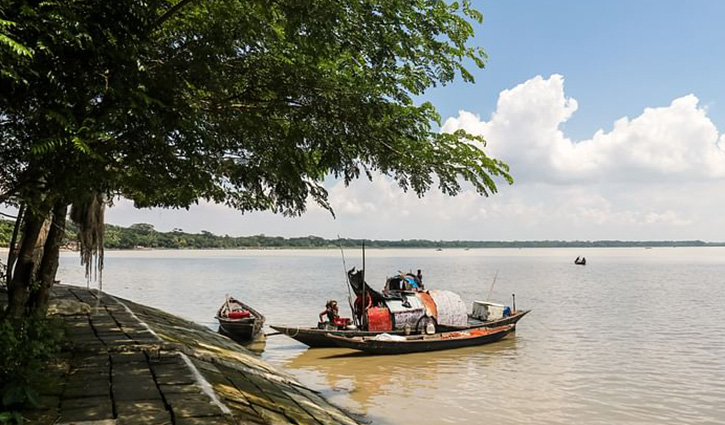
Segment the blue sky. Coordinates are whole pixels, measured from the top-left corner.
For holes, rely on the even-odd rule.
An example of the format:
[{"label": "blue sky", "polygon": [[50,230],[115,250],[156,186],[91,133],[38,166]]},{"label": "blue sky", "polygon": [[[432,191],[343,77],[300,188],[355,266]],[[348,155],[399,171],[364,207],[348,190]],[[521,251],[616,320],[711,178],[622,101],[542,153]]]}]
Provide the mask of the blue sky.
[{"label": "blue sky", "polygon": [[476,82],[474,87],[460,82],[430,91],[429,96],[444,117],[454,115],[461,109],[475,111],[486,118],[493,111],[498,93],[537,75],[562,74],[566,79],[566,93],[580,102],[580,108],[564,128],[576,140],[592,134],[599,128],[609,129],[617,117],[638,115],[645,107],[666,105],[674,98],[693,93],[709,108],[709,117],[722,129],[725,122],[725,1],[710,0],[680,1],[658,0],[607,1],[541,0],[495,0],[474,2],[484,15],[484,23],[476,28],[476,43],[482,45],[490,56],[486,68],[475,72]]},{"label": "blue sky", "polygon": [[376,176],[373,182],[357,181],[348,188],[330,178],[327,183],[337,220],[313,205],[302,218],[290,219],[263,212],[243,215],[222,206],[203,204],[188,211],[136,210],[122,200],[106,214],[109,222],[124,225],[145,221],[165,230],[178,227],[188,231],[208,230],[219,234],[318,235],[326,237],[344,236],[377,239],[425,238],[432,239],[515,240],[557,239],[576,240],[613,239],[636,240],[670,240],[697,239],[725,242],[725,153],[725,56],[722,51],[725,44],[725,1],[566,1],[562,0],[510,1],[474,1],[485,17],[473,43],[483,46],[490,58],[485,69],[475,71],[476,85],[455,82],[429,91],[419,100],[431,100],[443,115],[443,131],[463,129],[487,138],[487,153],[510,163],[516,183],[512,186],[500,184],[500,193],[485,199],[468,190],[451,199],[434,190],[422,199],[403,193],[386,176]]}]

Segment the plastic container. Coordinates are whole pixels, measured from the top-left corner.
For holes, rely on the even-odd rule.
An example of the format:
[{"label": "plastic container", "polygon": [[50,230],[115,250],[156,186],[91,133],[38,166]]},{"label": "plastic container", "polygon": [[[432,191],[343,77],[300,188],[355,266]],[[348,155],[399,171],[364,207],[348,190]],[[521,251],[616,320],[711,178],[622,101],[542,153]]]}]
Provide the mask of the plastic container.
[{"label": "plastic container", "polygon": [[388,308],[384,307],[372,307],[367,310],[368,324],[368,331],[388,331],[392,330],[392,324],[390,312]]},{"label": "plastic container", "polygon": [[477,319],[485,321],[497,320],[504,317],[504,305],[493,303],[481,301],[474,301],[473,306],[472,316]]}]

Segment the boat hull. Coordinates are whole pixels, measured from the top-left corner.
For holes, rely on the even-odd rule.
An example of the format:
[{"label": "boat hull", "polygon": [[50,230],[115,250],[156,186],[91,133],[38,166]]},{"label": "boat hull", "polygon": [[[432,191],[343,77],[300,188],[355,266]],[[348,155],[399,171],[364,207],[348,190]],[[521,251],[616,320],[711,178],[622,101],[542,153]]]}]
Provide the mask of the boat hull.
[{"label": "boat hull", "polygon": [[[338,344],[330,336],[332,335],[350,338],[354,337],[375,336],[384,333],[396,335],[403,335],[404,331],[400,330],[386,331],[338,330],[328,330],[316,328],[305,328],[276,325],[272,325],[271,328],[287,336],[312,348],[325,348],[338,347]],[[461,330],[481,328],[488,328],[509,325],[514,325],[524,316],[530,312],[530,310],[521,310],[508,317],[497,320],[484,322],[474,319],[470,319],[469,326],[454,329],[448,328],[441,328],[441,330]]]},{"label": "boat hull", "polygon": [[247,341],[252,339],[260,333],[262,329],[263,321],[256,318],[254,318],[246,322],[223,320],[219,319],[219,332],[237,341]]},{"label": "boat hull", "polygon": [[483,345],[501,340],[509,334],[515,328],[511,325],[492,328],[480,328],[463,331],[450,332],[427,336],[407,337],[405,341],[385,340],[377,340],[370,337],[364,338],[349,338],[331,335],[331,339],[340,347],[362,351],[369,354],[383,355],[404,354],[445,350]]},{"label": "boat hull", "polygon": [[[314,328],[308,328],[292,327],[277,325],[270,325],[271,328],[287,336],[312,348],[324,348],[337,347],[337,344],[328,336],[333,335],[337,335],[345,337],[375,336],[384,332],[378,331],[346,330],[334,330]],[[390,331],[387,333],[402,335],[404,331]]]},{"label": "boat hull", "polygon": [[522,318],[532,310],[518,310],[513,314],[507,317],[495,320],[487,321],[482,321],[475,319],[469,317],[469,325],[466,329],[484,328],[488,328],[509,325],[514,325]]}]

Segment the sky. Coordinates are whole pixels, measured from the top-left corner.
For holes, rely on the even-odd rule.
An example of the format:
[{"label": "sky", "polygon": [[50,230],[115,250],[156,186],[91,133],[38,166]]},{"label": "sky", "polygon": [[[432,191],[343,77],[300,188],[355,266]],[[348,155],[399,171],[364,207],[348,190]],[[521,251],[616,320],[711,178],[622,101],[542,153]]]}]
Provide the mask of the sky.
[{"label": "sky", "polygon": [[453,199],[433,190],[421,199],[403,192],[388,178],[377,174],[372,181],[360,180],[348,187],[330,178],[326,183],[336,218],[313,204],[301,218],[288,218],[268,213],[243,214],[219,205],[205,203],[186,210],[137,210],[121,199],[106,214],[107,222],[123,225],[147,221],[160,230],[210,231],[216,234],[345,237],[374,239],[495,240],[688,240],[725,241],[725,57],[722,50],[725,45],[725,1],[694,0],[690,2],[655,0],[608,1],[540,0],[490,0],[473,2],[485,17],[472,44],[483,46],[489,57],[486,68],[475,72],[476,84],[457,82],[430,90],[418,100],[432,100],[443,117],[442,131],[461,129],[485,136],[487,153],[508,163],[516,183],[510,186],[499,180],[499,194],[482,198],[469,188]]}]

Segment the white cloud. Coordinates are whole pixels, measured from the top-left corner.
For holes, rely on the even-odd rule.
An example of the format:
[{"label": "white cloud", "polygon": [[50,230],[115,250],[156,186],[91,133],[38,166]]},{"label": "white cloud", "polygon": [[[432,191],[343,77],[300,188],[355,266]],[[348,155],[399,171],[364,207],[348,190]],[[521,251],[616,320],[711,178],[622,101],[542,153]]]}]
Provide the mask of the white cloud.
[{"label": "white cloud", "polygon": [[500,94],[496,111],[488,122],[481,121],[480,117],[466,111],[460,111],[458,117],[448,118],[443,127],[443,131],[462,129],[485,136],[491,154],[509,163],[518,182],[534,181],[569,184],[574,182],[617,181],[689,180],[725,177],[725,155],[718,142],[725,141],[707,115],[706,108],[700,107],[698,99],[692,94],[673,100],[669,106],[645,109],[641,115],[632,119],[625,117],[616,121],[611,132],[599,130],[589,139],[575,142],[565,136],[561,127],[579,108],[576,100],[566,97],[564,91],[564,78],[558,74],[546,79],[538,76]]}]

